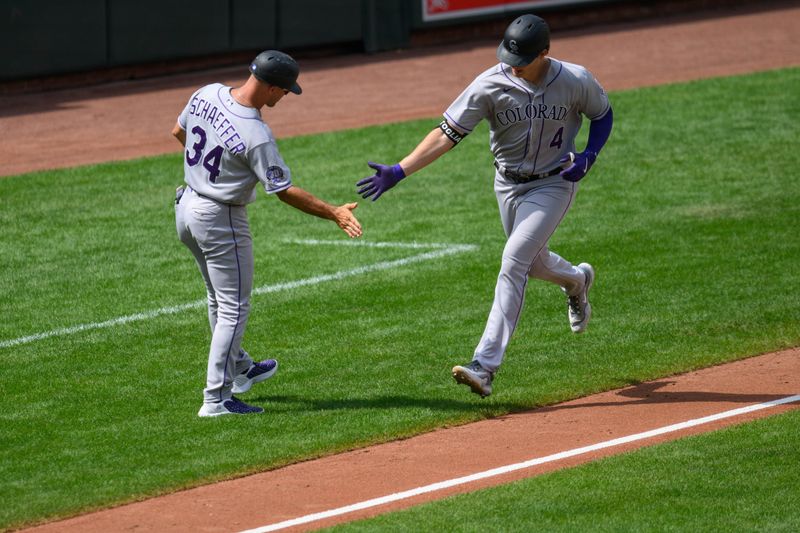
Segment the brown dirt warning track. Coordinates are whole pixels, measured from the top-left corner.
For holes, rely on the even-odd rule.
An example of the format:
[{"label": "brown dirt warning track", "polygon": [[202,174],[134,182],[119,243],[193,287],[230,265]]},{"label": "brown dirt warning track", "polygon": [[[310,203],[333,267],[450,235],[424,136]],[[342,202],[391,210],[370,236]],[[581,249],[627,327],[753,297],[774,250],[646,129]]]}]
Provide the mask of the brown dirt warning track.
[{"label": "brown dirt warning track", "polygon": [[[641,433],[753,405],[777,401],[800,394],[800,350],[795,349],[751,358],[540,409],[433,432],[404,440],[292,465],[272,471],[184,491],[40,526],[30,531],[239,531],[271,525],[395,494],[388,503],[294,525],[289,530],[306,530],[373,515],[449,495],[507,482],[682,436],[711,430],[799,407],[796,401],[654,436]],[[241,81],[244,69],[226,69],[187,75],[61,91],[4,97],[0,103],[0,175],[177,152],[177,144],[169,133],[183,104],[197,87],[216,80],[231,84]],[[552,56],[588,66],[608,91],[800,65],[800,3],[785,3],[764,11],[736,10],[723,17],[687,16],[654,23],[604,27],[553,35]],[[302,61],[304,94],[264,113],[277,138],[438,115],[476,74],[494,63],[495,41],[378,55]],[[497,475],[424,493],[418,489],[499,468]],[[538,458],[545,458],[524,468],[505,468]],[[633,435],[640,438],[617,444],[613,440]]]}]

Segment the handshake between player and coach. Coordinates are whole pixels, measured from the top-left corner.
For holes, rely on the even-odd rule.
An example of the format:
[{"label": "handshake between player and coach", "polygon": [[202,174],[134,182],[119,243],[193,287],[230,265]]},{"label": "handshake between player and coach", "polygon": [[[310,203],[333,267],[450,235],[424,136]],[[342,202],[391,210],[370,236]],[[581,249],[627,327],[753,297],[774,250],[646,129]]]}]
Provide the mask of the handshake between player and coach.
[{"label": "handshake between player and coach", "polygon": [[[375,201],[405,178],[428,166],[462,141],[484,119],[489,122],[495,170],[494,185],[506,238],[492,309],[470,363],[452,367],[453,378],[483,398],[491,394],[494,375],[501,366],[510,339],[517,326],[529,277],[555,283],[566,295],[568,324],[573,333],[585,332],[592,312],[587,295],[595,280],[595,270],[587,261],[574,265],[548,248],[548,242],[574,201],[579,183],[589,172],[610,135],[614,116],[606,93],[587,68],[550,57],[550,31],[545,21],[534,15],[522,15],[509,25],[497,50],[498,63],[477,76],[444,112],[443,119],[407,156],[392,166],[369,161],[374,174],[357,182],[357,194]],[[351,238],[360,237],[363,229],[353,213],[355,202],[334,206],[293,184],[290,170],[281,157],[271,130],[263,120],[260,110],[276,106],[286,94],[302,94],[298,79],[299,67],[293,58],[280,51],[265,50],[252,61],[247,81],[235,87],[213,82],[192,94],[171,132],[184,149],[184,182],[175,199],[175,218],[178,237],[193,255],[207,288],[209,325],[212,333],[202,405],[197,415],[204,417],[263,412],[263,408],[245,402],[237,397],[274,375],[279,365],[275,359],[254,360],[242,346],[250,305],[254,271],[254,256],[246,205],[255,200],[255,185],[260,182],[268,193],[302,212],[333,221]],[[588,142],[583,152],[575,152],[575,139],[584,116],[590,120]]]}]

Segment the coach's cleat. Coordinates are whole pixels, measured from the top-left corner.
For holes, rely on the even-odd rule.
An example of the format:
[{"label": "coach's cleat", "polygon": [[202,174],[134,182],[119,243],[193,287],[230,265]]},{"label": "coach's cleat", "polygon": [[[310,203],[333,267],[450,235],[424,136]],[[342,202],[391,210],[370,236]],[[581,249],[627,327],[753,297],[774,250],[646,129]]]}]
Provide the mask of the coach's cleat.
[{"label": "coach's cleat", "polygon": [[225,415],[236,414],[241,415],[263,413],[263,408],[249,405],[233,396],[229,399],[221,402],[208,403],[204,403],[198,413],[198,417],[213,417]]},{"label": "coach's cleat", "polygon": [[587,263],[581,263],[576,267],[584,272],[586,280],[583,288],[577,295],[569,296],[567,300],[568,306],[568,317],[570,322],[570,326],[573,333],[581,333],[585,331],[591,316],[592,310],[591,305],[588,300],[588,294],[595,278],[595,273],[593,267]]},{"label": "coach's cleat", "polygon": [[252,386],[273,376],[277,370],[278,364],[275,359],[269,359],[255,363],[247,370],[238,375],[234,379],[232,390],[233,394],[240,394],[249,391]]},{"label": "coach's cleat", "polygon": [[472,392],[477,394],[484,398],[488,396],[492,393],[492,384],[494,373],[484,369],[477,360],[473,360],[468,366],[457,366],[453,367],[452,372],[454,379],[459,383],[467,385],[471,388]]}]

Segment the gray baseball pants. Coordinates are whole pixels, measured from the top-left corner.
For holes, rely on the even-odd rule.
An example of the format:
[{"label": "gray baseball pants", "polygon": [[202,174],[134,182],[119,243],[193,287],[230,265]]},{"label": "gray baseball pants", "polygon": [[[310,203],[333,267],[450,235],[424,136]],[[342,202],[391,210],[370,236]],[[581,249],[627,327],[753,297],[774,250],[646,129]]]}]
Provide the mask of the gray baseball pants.
[{"label": "gray baseball pants", "polygon": [[485,369],[494,372],[499,368],[503,360],[507,346],[518,322],[523,306],[528,277],[538,278],[561,286],[567,294],[573,295],[584,288],[585,274],[566,260],[548,249],[548,241],[565,216],[575,197],[578,187],[577,183],[568,182],[558,175],[521,185],[509,182],[496,172],[495,189],[503,227],[508,238],[503,252],[500,272],[497,280],[494,299],[484,332],[473,356]]},{"label": "gray baseball pants", "polygon": [[199,195],[188,187],[176,206],[176,226],[179,238],[193,254],[206,285],[208,304],[208,317],[212,335],[208,357],[207,380],[204,396],[204,403],[218,402],[230,399],[233,377],[249,368],[253,360],[240,348],[249,314],[254,268],[252,240],[245,206],[231,206]]}]

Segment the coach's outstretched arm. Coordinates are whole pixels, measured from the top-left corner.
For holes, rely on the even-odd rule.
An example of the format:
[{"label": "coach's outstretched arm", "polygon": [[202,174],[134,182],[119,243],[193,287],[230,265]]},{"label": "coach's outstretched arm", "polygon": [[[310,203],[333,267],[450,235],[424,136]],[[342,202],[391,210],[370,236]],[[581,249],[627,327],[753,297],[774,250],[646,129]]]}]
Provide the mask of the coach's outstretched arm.
[{"label": "coach's outstretched arm", "polygon": [[288,189],[275,193],[280,200],[297,209],[315,216],[333,221],[352,238],[362,236],[362,226],[351,212],[357,207],[358,203],[349,203],[339,206],[333,206],[316,197],[312,194],[292,184]]},{"label": "coach's outstretched arm", "polygon": [[369,162],[368,165],[376,171],[375,175],[363,179],[357,182],[358,192],[363,198],[370,198],[374,201],[404,178],[432,163],[458,143],[464,135],[456,132],[444,120],[441,125],[429,133],[417,146],[412,152],[398,163],[392,166]]}]

